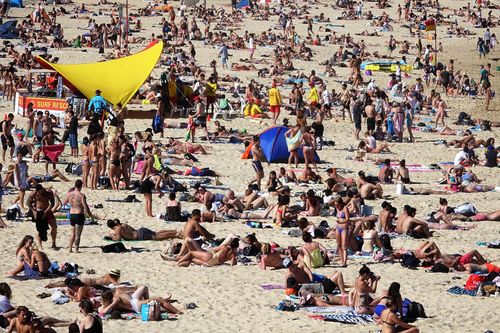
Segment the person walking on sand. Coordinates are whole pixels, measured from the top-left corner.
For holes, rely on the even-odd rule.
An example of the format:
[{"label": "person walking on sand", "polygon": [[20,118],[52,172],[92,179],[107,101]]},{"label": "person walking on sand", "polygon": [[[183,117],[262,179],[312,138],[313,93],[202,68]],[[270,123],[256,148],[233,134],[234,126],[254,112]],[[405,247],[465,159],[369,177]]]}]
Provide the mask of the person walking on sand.
[{"label": "person walking on sand", "polygon": [[282,102],[282,98],[279,90],[276,86],[276,82],[273,81],[272,86],[272,88],[268,90],[269,104],[270,110],[272,114],[273,121],[273,125],[276,125],[277,120],[280,114],[280,109]]},{"label": "person walking on sand", "polygon": [[255,182],[257,184],[259,192],[261,189],[261,182],[264,177],[264,170],[262,164],[262,157],[263,153],[262,149],[260,145],[260,139],[258,135],[254,135],[253,138],[253,145],[251,150],[252,154],[252,165],[256,174],[256,178],[251,181],[250,184],[254,183]]},{"label": "person walking on sand", "polygon": [[228,69],[228,59],[229,55],[228,52],[228,48],[225,44],[224,42],[223,42],[219,52],[219,56],[221,60],[222,65],[222,69]]},{"label": "person walking on sand", "polygon": [[41,184],[37,184],[34,191],[30,196],[28,200],[28,205],[32,212],[38,233],[37,237],[37,241],[39,245],[39,248],[43,250],[42,241],[47,241],[47,231],[50,225],[52,244],[52,249],[57,249],[56,243],[57,233],[57,225],[55,217],[52,211],[56,200],[52,190],[44,188]]},{"label": "person walking on sand", "polygon": [[89,207],[87,203],[86,196],[81,192],[83,184],[82,180],[79,179],[75,181],[75,185],[73,190],[69,192],[67,196],[62,205],[70,204],[70,224],[72,228],[72,233],[70,239],[69,248],[69,252],[72,253],[73,251],[73,245],[75,245],[75,252],[79,253],[80,244],[81,236],[83,230],[85,219],[85,213],[88,216],[92,216]]}]

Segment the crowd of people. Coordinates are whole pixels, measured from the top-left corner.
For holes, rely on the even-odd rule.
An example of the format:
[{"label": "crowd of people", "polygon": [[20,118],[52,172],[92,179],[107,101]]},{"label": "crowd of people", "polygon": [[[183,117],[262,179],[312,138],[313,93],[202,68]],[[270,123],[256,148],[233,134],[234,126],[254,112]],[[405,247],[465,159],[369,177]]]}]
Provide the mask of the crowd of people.
[{"label": "crowd of people", "polygon": [[[33,232],[21,238],[8,277],[27,279],[67,277],[45,285],[50,297],[78,302],[82,318],[78,322],[36,315],[28,307],[9,303],[14,293],[29,292],[0,282],[0,325],[10,332],[56,332],[51,327],[68,327],[69,332],[104,332],[103,320],[132,314],[154,320],[184,313],[170,294],[152,297],[148,285],[124,283],[119,269],[112,269],[102,277],[83,277],[72,271],[60,271],[45,251],[46,241],[54,251],[62,247],[75,254],[82,252],[84,226],[106,218],[95,213],[99,206],[90,204],[89,193],[102,189],[113,193],[134,193],[120,203],[144,200],[144,217],[184,223],[181,229],[173,227],[155,231],[144,225],[138,227],[124,215],[107,218],[109,233],[102,236],[106,242],[139,241],[170,241],[170,247],[161,253],[162,260],[176,267],[256,264],[261,269],[283,269],[286,297],[297,300],[297,307],[346,307],[374,319],[384,332],[420,332],[403,311],[402,286],[394,280],[387,291],[377,287],[382,278],[363,263],[354,281],[346,282],[343,276],[359,259],[380,262],[401,262],[405,267],[430,266],[432,270],[487,274],[476,290],[484,293],[484,286],[499,285],[500,268],[475,249],[463,254],[444,254],[432,235],[439,230],[474,230],[480,221],[500,221],[500,209],[492,205],[490,211],[480,212],[470,203],[458,206],[451,193],[495,192],[495,179],[480,179],[471,167],[498,168],[499,156],[494,134],[484,139],[475,132],[493,130],[500,125],[488,116],[494,96],[491,54],[498,43],[493,29],[499,21],[488,8],[499,9],[487,0],[452,12],[437,1],[426,2],[405,0],[403,6],[379,1],[364,13],[367,3],[342,0],[324,5],[341,11],[338,18],[311,14],[318,1],[300,5],[288,0],[269,6],[251,2],[242,9],[233,0],[231,11],[226,7],[149,3],[128,19],[108,11],[117,7],[102,0],[99,7],[88,8],[85,4],[51,10],[39,1],[30,16],[16,24],[20,40],[29,45],[45,45],[35,51],[54,64],[60,60],[48,51],[65,48],[96,49],[106,60],[130,56],[130,46],[162,39],[166,44],[158,65],[166,68],[161,78],[150,76],[131,100],[156,109],[152,126],[132,133],[127,106],[106,101],[106,86],[99,87],[83,112],[69,103],[62,119],[27,104],[26,119],[9,111],[0,124],[4,178],[0,180],[0,199],[8,189],[14,189],[13,205],[6,209],[6,219],[28,218],[34,222]],[[0,68],[4,100],[12,101],[18,91],[36,92],[36,87],[57,91],[60,74],[20,74],[38,68],[33,49],[6,42],[4,51],[10,63]],[[435,166],[442,174],[441,184],[423,188],[415,181],[415,167],[394,153],[403,145],[423,144],[419,131],[436,135],[431,145],[443,145],[453,163]],[[445,65],[443,44],[421,44],[431,23],[446,26],[448,36],[479,34],[476,47],[479,54],[477,81],[451,58]],[[244,144],[247,164],[254,172],[240,188],[222,187],[218,179],[226,173],[215,165],[201,165],[202,156],[221,154],[219,143]],[[351,177],[341,168],[322,168],[320,156],[334,145],[326,127],[341,121],[352,163],[374,162],[379,174],[371,175],[368,167]],[[302,246],[259,241],[256,234],[218,236],[210,231],[212,222],[239,222],[249,226],[279,228],[302,239]],[[284,127],[285,165],[273,168],[261,131],[267,126]],[[388,188],[395,183],[400,195],[438,195],[423,219],[409,200],[399,207],[388,197]],[[484,100],[485,119],[474,120],[463,111],[455,124],[449,102],[458,98]],[[68,38],[60,22],[60,16],[88,20],[87,32]],[[243,128],[227,128],[215,119],[219,114],[247,117],[234,125],[257,121],[259,129],[252,133]],[[361,70],[368,60],[391,60],[391,69],[386,84],[370,70]],[[364,20],[373,32],[339,34],[334,23]],[[240,30],[241,22],[270,21],[278,27],[257,33]],[[154,31],[150,38],[138,37],[146,29],[140,19],[161,15],[160,31]],[[372,49],[363,38],[387,36],[387,55]],[[416,44],[396,39],[391,33],[404,22]],[[72,230],[63,247],[58,231],[58,219],[66,219]],[[401,238],[422,239],[416,248],[396,248],[392,243]],[[326,70],[297,71],[298,63],[315,62]],[[201,48],[215,48],[218,59],[200,59]],[[316,50],[325,45],[332,49],[327,60],[319,62]],[[236,71],[257,73],[246,85]],[[329,78],[339,78],[342,66],[349,69],[339,86]],[[47,184],[56,181],[72,184],[61,191]],[[312,270],[331,266],[337,268],[325,276]],[[60,171],[60,155],[73,162]],[[2,19],[13,13],[2,1]],[[166,195],[168,199],[159,210],[153,203]],[[0,217],[0,227],[7,233],[10,222]],[[248,58],[234,59],[239,50],[248,50]],[[93,15],[109,17],[109,23],[97,23]],[[43,163],[44,174],[32,174],[38,163]],[[267,56],[257,57],[256,48],[267,48]],[[175,138],[172,132],[184,130],[185,138]],[[366,209],[372,204],[378,213]]]}]

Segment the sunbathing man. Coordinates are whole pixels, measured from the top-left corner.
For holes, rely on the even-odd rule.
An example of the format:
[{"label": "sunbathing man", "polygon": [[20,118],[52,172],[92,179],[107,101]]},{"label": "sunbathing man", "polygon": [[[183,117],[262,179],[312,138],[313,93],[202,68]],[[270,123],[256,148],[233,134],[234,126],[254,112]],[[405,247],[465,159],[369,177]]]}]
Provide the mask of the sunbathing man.
[{"label": "sunbathing man", "polygon": [[[80,280],[83,284],[83,286],[90,287],[98,285],[101,286],[109,286],[111,285],[116,286],[121,285],[119,281],[121,276],[121,271],[117,269],[113,269],[108,273],[103,275],[103,276],[95,278],[81,278]],[[44,288],[61,288],[67,286],[66,280],[62,281],[58,281],[49,283]]]},{"label": "sunbathing man", "polygon": [[65,182],[69,182],[69,179],[64,176],[58,169],[55,169],[44,175],[39,174],[35,175],[33,175],[27,178],[27,181],[30,186],[34,186],[39,183],[52,181],[58,178]]},{"label": "sunbathing man", "polygon": [[291,246],[286,250],[282,251],[274,250],[274,252],[271,252],[272,249],[269,243],[263,243],[261,247],[261,255],[257,259],[258,263],[260,269],[266,270],[267,266],[276,269],[280,269],[285,268],[282,261],[286,258],[293,260],[293,258],[298,258],[299,252],[295,247]]},{"label": "sunbathing man", "polygon": [[361,185],[359,189],[362,198],[368,200],[373,200],[377,198],[382,198],[383,190],[382,186],[379,184],[364,183],[366,184]]},{"label": "sunbathing man", "polygon": [[110,220],[107,221],[107,225],[111,230],[109,238],[114,241],[127,240],[136,240],[140,241],[145,240],[150,240],[161,241],[176,238],[182,238],[182,232],[175,230],[162,230],[155,232],[147,228],[142,227],[137,230],[127,224],[122,224],[119,219]]},{"label": "sunbathing man", "polygon": [[121,292],[120,290],[112,291],[107,291],[102,294],[101,306],[99,307],[98,311],[100,315],[108,314],[115,311],[124,312],[130,312],[141,313],[141,308],[142,304],[146,304],[151,301],[155,301],[167,312],[177,314],[183,314],[183,312],[174,307],[171,303],[171,294],[164,298],[160,297],[150,297],[148,288],[145,286],[139,286],[131,296],[126,292]]},{"label": "sunbathing man", "polygon": [[464,265],[465,271],[467,274],[476,273],[484,274],[493,273],[500,274],[500,267],[494,265],[490,263],[478,264],[470,263]]},{"label": "sunbathing man", "polygon": [[276,205],[269,205],[265,210],[260,212],[246,211],[241,213],[235,209],[233,205],[229,204],[226,204],[223,208],[222,212],[225,213],[225,216],[231,219],[246,219],[244,220],[251,219],[266,219],[270,216],[272,211],[276,208]]},{"label": "sunbathing man", "polygon": [[35,333],[34,323],[33,325],[31,313],[27,307],[23,306],[18,306],[16,312],[16,317],[11,319],[7,332],[10,333],[14,332],[21,333]]},{"label": "sunbathing man", "polygon": [[[203,243],[202,237],[206,240],[211,240],[215,238],[215,236],[209,232],[200,224],[201,218],[201,211],[198,209],[193,209],[191,217],[185,224],[183,232],[184,240],[188,239],[196,239],[200,245]],[[168,257],[161,255],[162,259],[167,260],[177,260],[183,256],[188,253],[188,247],[185,241],[182,245],[178,255],[176,256]]]},{"label": "sunbathing man", "polygon": [[459,271],[465,271],[465,265],[470,264],[482,265],[487,263],[487,261],[477,250],[473,250],[463,255],[457,254],[444,254],[440,256],[440,257],[436,259],[435,263],[441,263],[445,265],[450,268],[454,268]]},{"label": "sunbathing man", "polygon": [[399,216],[397,221],[396,228],[396,232],[403,234],[408,234],[416,238],[428,238],[430,235],[429,228],[426,222],[419,220],[415,218],[416,210],[415,208],[405,205],[404,209],[404,213]]},{"label": "sunbathing man", "polygon": [[[342,292],[343,297],[347,297],[344,286],[343,274],[340,272],[335,272],[329,277],[314,273],[306,266],[301,263],[297,264],[289,258],[285,258],[283,261],[283,266],[288,269],[288,270],[285,276],[286,287],[299,289],[299,285],[311,283],[321,283],[325,294],[332,294],[337,288]],[[295,287],[288,287],[294,284],[295,281]]]}]

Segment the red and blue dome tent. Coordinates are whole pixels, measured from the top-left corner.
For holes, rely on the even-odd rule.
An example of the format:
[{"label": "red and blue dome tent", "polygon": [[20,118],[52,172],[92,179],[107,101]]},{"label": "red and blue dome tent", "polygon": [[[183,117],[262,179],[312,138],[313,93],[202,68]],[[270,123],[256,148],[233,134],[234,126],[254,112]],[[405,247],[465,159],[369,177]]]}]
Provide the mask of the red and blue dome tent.
[{"label": "red and blue dome tent", "polygon": [[[262,131],[259,135],[260,139],[260,143],[265,159],[268,163],[288,163],[289,153],[285,135],[289,128],[282,126],[274,126]],[[251,158],[251,144],[243,156],[243,158]],[[299,147],[299,162],[303,164],[304,160],[302,150]],[[314,159],[316,163],[320,163],[320,158],[315,151]]]}]

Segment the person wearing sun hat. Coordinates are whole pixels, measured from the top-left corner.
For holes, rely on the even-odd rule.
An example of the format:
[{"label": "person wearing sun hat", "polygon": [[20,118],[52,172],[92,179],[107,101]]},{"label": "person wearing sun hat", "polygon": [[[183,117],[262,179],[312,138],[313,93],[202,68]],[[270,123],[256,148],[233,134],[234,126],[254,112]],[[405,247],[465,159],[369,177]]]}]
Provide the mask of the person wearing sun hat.
[{"label": "person wearing sun hat", "polygon": [[268,92],[269,102],[269,107],[271,114],[272,112],[273,125],[276,125],[276,122],[280,114],[280,109],[282,102],[282,98],[279,89],[275,86],[277,86],[275,81],[272,82],[272,87],[270,88]]}]

